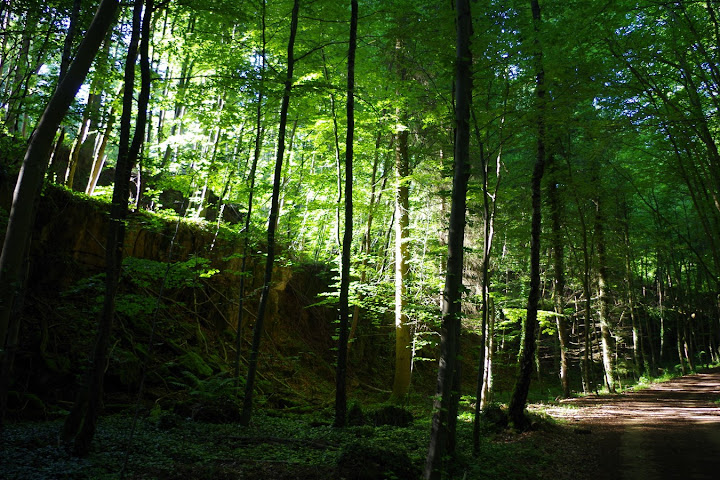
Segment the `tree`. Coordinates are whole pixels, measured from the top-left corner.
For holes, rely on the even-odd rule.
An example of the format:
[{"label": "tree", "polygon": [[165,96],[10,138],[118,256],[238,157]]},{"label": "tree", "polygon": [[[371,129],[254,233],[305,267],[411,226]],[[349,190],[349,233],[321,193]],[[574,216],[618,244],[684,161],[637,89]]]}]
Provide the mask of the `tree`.
[{"label": "tree", "polygon": [[530,250],[530,285],[526,317],[523,322],[522,342],[516,382],[510,402],[508,412],[511,421],[515,427],[522,430],[528,427],[528,422],[524,412],[527,399],[534,360],[534,355],[536,347],[535,336],[538,319],[538,305],[540,297],[540,246],[541,224],[541,185],[545,164],[545,74],[543,62],[543,53],[540,37],[542,22],[540,6],[538,0],[530,0],[533,22],[534,36],[533,40],[536,87],[536,109],[537,147],[535,164],[532,179],[532,212]]},{"label": "tree", "polygon": [[236,387],[239,385],[243,319],[244,315],[245,285],[247,273],[247,261],[250,254],[249,247],[251,223],[257,166],[260,157],[262,145],[262,110],[265,82],[265,69],[267,41],[265,36],[266,28],[266,2],[263,0],[261,7],[261,24],[262,45],[260,55],[259,77],[255,122],[255,134],[253,155],[248,177],[249,188],[244,227],[243,258],[241,268],[241,274],[238,307],[238,314],[235,345],[236,351],[234,366],[236,381]]},{"label": "tree", "polygon": [[[83,83],[98,50],[115,17],[115,11],[119,2],[115,0],[103,0],[99,6],[94,18],[80,45],[67,73],[57,87],[36,127],[25,154],[22,167],[16,183],[11,210],[0,260],[0,344],[2,348],[0,359],[4,371],[10,371],[16,340],[8,338],[8,332],[18,332],[20,319],[18,315],[13,315],[14,304],[23,288],[20,280],[22,263],[25,256],[33,220],[33,206],[42,184],[55,134],[72,101]],[[7,382],[4,374],[0,382],[0,406],[4,415]]]},{"label": "tree", "polygon": [[[120,140],[106,246],[106,269],[104,298],[95,341],[87,375],[87,383],[83,386],[63,428],[63,440],[67,443],[74,438],[73,454],[85,457],[89,452],[100,412],[105,371],[109,354],[111,333],[115,312],[115,301],[120,277],[125,236],[125,221],[128,212],[129,184],[132,167],[136,162],[144,141],[150,90],[150,63],[149,59],[150,29],[154,0],[135,0],[133,10],[133,26],[125,66],[125,87],[123,97],[123,111],[120,121]],[[135,129],[131,137],[131,127],[136,60],[138,55],[138,44],[140,49],[141,83]]]},{"label": "tree", "polygon": [[402,401],[409,391],[412,367],[411,332],[407,311],[406,284],[408,280],[410,251],[409,246],[409,159],[408,142],[409,132],[403,124],[395,135],[395,173],[396,177],[395,206],[395,369],[394,380],[391,397],[396,402]]},{"label": "tree", "polygon": [[605,384],[611,393],[615,393],[615,369],[613,360],[614,354],[613,338],[610,328],[610,301],[608,293],[609,284],[607,258],[606,254],[605,223],[604,201],[599,194],[595,201],[597,210],[596,209],[595,223],[594,228],[596,237],[598,262],[597,274],[599,312],[598,318],[601,331],[602,356],[604,371],[604,378]]},{"label": "tree", "polygon": [[240,423],[247,426],[251,420],[252,410],[252,402],[259,350],[264,320],[272,278],[275,256],[275,238],[279,209],[280,188],[282,179],[282,168],[284,156],[288,113],[293,82],[293,73],[295,61],[294,52],[295,39],[297,32],[299,9],[299,0],[294,0],[290,26],[290,34],[287,46],[287,68],[280,114],[280,123],[278,129],[278,137],[271,205],[267,231],[267,252],[263,285],[256,321],[253,331],[253,336]]},{"label": "tree", "polygon": [[346,423],[346,383],[349,313],[349,295],[351,250],[353,234],[353,153],[354,131],[355,60],[357,41],[358,5],[357,0],[351,0],[351,15],[349,39],[347,77],[347,123],[345,165],[345,214],[344,233],[342,247],[341,274],[341,280],[339,296],[339,326],[338,353],[336,382],[335,427],[344,427]]},{"label": "tree", "polygon": [[441,350],[429,448],[424,471],[424,478],[428,480],[441,478],[446,463],[444,457],[456,453],[448,446],[454,444],[454,425],[457,419],[451,417],[451,412],[458,412],[452,404],[459,401],[459,392],[452,391],[454,385],[459,384],[459,362],[461,303],[463,292],[463,255],[466,209],[466,196],[470,170],[470,107],[472,95],[472,55],[470,47],[472,32],[472,20],[469,0],[457,0],[455,7],[456,30],[455,85],[455,122],[454,169],[451,210],[449,224],[447,270],[442,305]]},{"label": "tree", "polygon": [[551,238],[553,254],[553,296],[560,353],[560,378],[564,398],[570,398],[569,368],[569,343],[567,323],[564,315],[565,275],[564,252],[564,243],[562,227],[562,220],[564,216],[563,201],[560,196],[560,180],[558,176],[558,161],[551,154],[550,163],[551,177],[549,183],[547,196],[551,212]]}]

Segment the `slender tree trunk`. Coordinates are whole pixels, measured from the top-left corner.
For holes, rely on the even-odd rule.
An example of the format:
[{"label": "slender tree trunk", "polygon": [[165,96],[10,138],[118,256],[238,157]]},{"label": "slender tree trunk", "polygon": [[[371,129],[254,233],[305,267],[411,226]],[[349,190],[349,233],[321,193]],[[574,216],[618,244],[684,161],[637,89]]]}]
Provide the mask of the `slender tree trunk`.
[{"label": "slender tree trunk", "polygon": [[[64,425],[63,438],[67,443],[74,436],[73,454],[80,456],[87,456],[94,435],[101,406],[105,370],[109,361],[110,338],[115,311],[115,298],[119,283],[125,234],[125,221],[128,212],[129,182],[132,167],[137,159],[144,140],[150,89],[149,40],[153,0],[135,0],[133,11],[133,27],[125,67],[125,86],[123,100],[123,110],[120,123],[120,140],[106,246],[106,273],[104,301],[85,385]],[[140,42],[141,89],[138,99],[138,109],[134,134],[131,139],[131,123],[136,63]],[[145,3],[145,13],[143,17],[143,3]]]},{"label": "slender tree trunk", "polygon": [[536,160],[532,178],[532,211],[530,253],[530,286],[528,300],[527,314],[523,324],[523,333],[517,379],[507,412],[514,427],[523,430],[528,427],[528,421],[524,413],[533,367],[533,362],[536,345],[535,336],[538,320],[537,314],[540,295],[540,246],[541,224],[541,185],[545,163],[545,85],[542,47],[540,43],[539,35],[541,27],[541,12],[538,0],[530,0],[535,35],[534,42],[534,55],[536,75],[537,118],[536,122],[537,130],[537,145]]},{"label": "slender tree trunk", "polygon": [[74,0],[70,18],[68,30],[65,38],[61,60],[59,79],[62,80],[70,64],[72,55],[72,47],[75,37],[75,32],[77,28],[78,17],[79,17],[82,0]]},{"label": "slender tree trunk", "polygon": [[491,310],[491,314],[488,319],[487,338],[485,345],[485,360],[483,384],[483,388],[480,401],[481,407],[484,408],[492,401],[493,393],[493,363],[495,347],[495,332],[496,310],[492,298],[489,301],[489,307]]},{"label": "slender tree trunk", "polygon": [[[343,199],[343,188],[342,181],[343,175],[342,168],[340,144],[340,136],[337,117],[335,94],[332,89],[329,93],[329,97],[333,127],[334,152],[336,167],[337,194],[336,207],[336,235],[338,246],[342,245],[341,234],[341,207]],[[323,48],[322,53],[324,78],[326,82],[331,83],[331,80],[326,61],[325,51]]]},{"label": "slender tree trunk", "polygon": [[347,115],[347,125],[345,159],[345,217],[344,234],[342,246],[341,279],[339,298],[339,328],[338,353],[336,377],[335,427],[344,427],[346,423],[347,402],[346,393],[346,383],[349,310],[349,291],[351,254],[353,223],[353,202],[352,198],[353,182],[354,102],[355,78],[355,59],[357,40],[358,6],[357,0],[351,0],[351,17],[349,39],[348,62],[347,95],[346,107]]},{"label": "slender tree trunk", "polygon": [[[7,332],[12,328],[17,328],[11,323],[20,321],[19,316],[14,314],[12,321],[13,303],[17,295],[22,289],[21,270],[34,218],[33,211],[34,201],[38,194],[48,165],[50,153],[58,127],[86,76],[105,35],[115,17],[114,13],[119,2],[115,0],[103,0],[93,20],[63,81],[59,83],[43,114],[29,143],[16,184],[7,228],[0,260],[0,345],[5,347]],[[6,387],[0,385],[0,403],[5,406]],[[8,349],[1,349],[0,362],[11,361],[5,353]]]},{"label": "slender tree trunk", "polygon": [[74,143],[72,149],[68,166],[68,171],[65,179],[65,183],[68,188],[73,189],[74,179],[78,164],[82,147],[87,137],[88,130],[90,121],[89,120],[90,112],[93,107],[95,93],[90,93],[88,96],[88,100],[84,110],[80,128]]},{"label": "slender tree trunk", "polygon": [[280,187],[282,179],[282,168],[284,156],[287,122],[293,79],[294,61],[294,46],[297,30],[299,10],[299,0],[294,0],[290,28],[290,34],[287,52],[287,70],[281,106],[276,160],[275,165],[272,196],[267,235],[267,252],[263,287],[259,303],[256,321],[253,331],[253,337],[240,422],[244,426],[249,425],[252,414],[252,403],[257,365],[264,320],[272,278],[275,253],[275,236],[279,209]]},{"label": "slender tree trunk", "polygon": [[406,284],[409,267],[409,164],[408,141],[409,132],[405,128],[396,134],[395,151],[396,188],[395,209],[395,373],[391,398],[395,403],[403,400],[409,391],[412,367],[411,332],[407,314]]},{"label": "slender tree trunk", "polygon": [[[105,153],[112,130],[114,126],[116,113],[115,110],[115,106],[113,105],[110,110],[106,126],[98,147],[95,153],[93,164],[85,191],[86,195],[92,195],[95,189],[106,160]],[[120,96],[122,90],[119,93]]]},{"label": "slender tree trunk", "polygon": [[630,238],[629,211],[627,204],[625,203],[624,208],[623,230],[625,247],[625,281],[627,292],[628,307],[631,319],[633,354],[633,363],[636,377],[640,378],[646,369],[644,352],[642,346],[642,332],[641,323],[637,316],[635,304],[635,295],[632,265],[632,255]]},{"label": "slender tree trunk", "polygon": [[[496,161],[496,182],[493,194],[489,190],[489,158],[485,151],[476,118],[473,113],[475,133],[481,147],[483,207],[483,253],[481,269],[482,315],[481,327],[482,337],[480,359],[478,363],[478,375],[476,387],[476,402],[474,414],[473,435],[473,455],[479,454],[480,442],[480,413],[487,405],[491,390],[492,376],[492,348],[493,324],[494,315],[489,292],[490,288],[490,263],[492,244],[494,237],[494,223],[500,179],[502,147],[502,125],[500,131],[501,140]],[[504,116],[500,123],[504,125]],[[492,198],[492,206],[489,199]]]},{"label": "slender tree trunk", "polygon": [[239,385],[239,376],[242,340],[243,319],[244,314],[245,285],[247,266],[247,261],[250,253],[249,246],[252,213],[256,171],[261,152],[263,131],[262,126],[262,106],[264,95],[265,63],[266,49],[266,1],[262,0],[261,8],[262,38],[262,44],[259,86],[257,95],[255,135],[253,158],[248,176],[249,188],[247,213],[245,217],[243,251],[243,258],[241,268],[238,315],[235,344],[236,352],[234,367],[236,382],[236,389]]},{"label": "slender tree trunk", "polygon": [[21,93],[24,83],[29,75],[28,72],[30,68],[29,53],[33,35],[37,20],[36,16],[37,12],[31,9],[27,12],[25,26],[17,58],[14,63],[14,75],[12,80],[9,84],[9,88],[7,104],[7,115],[5,119],[5,124],[9,133],[17,133],[19,107],[22,103],[24,99]]},{"label": "slender tree trunk", "polygon": [[564,242],[562,229],[563,205],[558,188],[560,184],[557,175],[558,170],[555,164],[555,160],[551,160],[552,177],[548,187],[548,199],[551,212],[552,229],[553,275],[553,294],[560,353],[560,378],[564,398],[570,398],[570,391],[568,357],[569,345],[567,322],[564,313],[565,268],[564,261]]},{"label": "slender tree trunk", "polygon": [[597,248],[598,266],[598,272],[597,277],[598,285],[599,321],[601,334],[602,357],[605,376],[604,380],[607,387],[611,393],[615,393],[615,370],[613,362],[614,352],[613,338],[611,333],[609,316],[610,312],[610,302],[608,294],[608,281],[606,251],[606,243],[604,234],[605,222],[604,209],[602,200],[599,195],[596,200],[597,210],[595,222],[595,231]]},{"label": "slender tree trunk", "polygon": [[463,256],[467,189],[470,172],[470,108],[472,97],[472,56],[470,45],[472,34],[472,20],[469,0],[456,0],[455,5],[456,34],[455,83],[455,126],[454,171],[448,242],[448,254],[445,285],[442,298],[441,355],[439,363],[437,385],[429,446],[424,473],[425,480],[439,480],[448,464],[445,457],[453,457],[455,453],[451,448],[455,438],[450,438],[455,429],[457,418],[452,418],[452,412],[457,412],[457,407],[452,404],[458,399],[459,392],[452,392],[453,386],[459,384],[458,359],[460,351],[459,341],[461,321],[461,306],[463,290]]},{"label": "slender tree trunk", "polygon": [[[188,54],[183,62],[180,77],[178,81],[177,92],[175,96],[175,102],[172,125],[170,131],[170,137],[183,133],[183,129],[182,122],[185,110],[185,106],[184,102],[187,86],[194,67],[194,60],[190,60],[190,54]],[[166,168],[174,154],[174,146],[169,143],[166,147],[160,167],[162,169]],[[194,19],[190,19],[188,27],[188,31],[194,29]],[[164,136],[159,131],[158,141],[162,143]]]}]

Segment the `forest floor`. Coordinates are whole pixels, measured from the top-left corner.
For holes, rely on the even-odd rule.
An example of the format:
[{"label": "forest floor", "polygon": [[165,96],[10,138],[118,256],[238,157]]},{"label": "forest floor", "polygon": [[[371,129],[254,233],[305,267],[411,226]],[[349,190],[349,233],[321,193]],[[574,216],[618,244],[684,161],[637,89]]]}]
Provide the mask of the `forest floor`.
[{"label": "forest floor", "polygon": [[703,373],[687,376],[617,395],[596,395],[563,401],[557,406],[543,408],[544,412],[574,428],[575,437],[570,448],[559,454],[567,457],[568,466],[577,469],[577,478],[598,479],[634,479],[638,480],[659,479],[716,479],[720,470],[720,368]]},{"label": "forest floor", "polygon": [[[57,442],[63,419],[9,423],[0,433],[0,477],[14,480],[71,479],[196,479],[333,480],[418,479],[424,462],[429,432],[429,414],[418,412],[415,421],[405,426],[380,425],[369,409],[366,424],[338,430],[330,426],[331,409],[318,406],[313,413],[293,414],[281,411],[258,414],[249,427],[192,420],[169,410],[154,408],[140,419],[132,441],[128,436],[133,422],[127,412],[102,417],[91,454],[86,458],[74,458]],[[530,432],[484,432],[479,456],[471,456],[472,426],[470,411],[462,413],[458,425],[459,459],[455,478],[519,480],[715,479],[720,468],[720,368],[707,372],[679,378],[616,395],[596,395],[529,407],[536,427]],[[548,422],[546,414],[557,420]]]}]

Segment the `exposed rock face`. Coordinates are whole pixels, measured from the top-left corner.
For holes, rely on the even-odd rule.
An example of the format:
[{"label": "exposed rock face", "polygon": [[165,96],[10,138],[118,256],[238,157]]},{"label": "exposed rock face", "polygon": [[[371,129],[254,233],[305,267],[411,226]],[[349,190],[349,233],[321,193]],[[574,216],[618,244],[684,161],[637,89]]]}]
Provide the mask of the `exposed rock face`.
[{"label": "exposed rock face", "polygon": [[[184,351],[197,351],[216,373],[229,367],[234,357],[234,339],[238,318],[238,300],[243,241],[241,237],[226,230],[217,231],[214,225],[170,221],[138,211],[128,217],[124,256],[153,262],[138,261],[128,265],[121,281],[121,292],[131,298],[142,297],[145,301],[135,315],[119,311],[118,358],[126,363],[123,372],[110,364],[108,374],[115,372],[117,383],[131,391],[137,379],[128,366],[142,357],[136,347],[145,340],[156,295],[160,292],[168,262],[175,283],[164,285],[161,313],[165,322],[175,322],[159,335],[162,344],[157,352],[169,364]],[[74,294],[83,283],[103,273],[105,261],[105,239],[108,220],[107,205],[75,196],[60,188],[48,185],[41,199],[31,245],[24,353],[29,364],[70,375],[80,370],[77,360],[81,355],[68,349],[83,350],[84,346],[72,345],[91,341],[87,331],[83,340],[69,338],[77,329],[73,324],[82,322],[83,329],[94,330],[93,299],[103,293],[100,286]],[[331,367],[332,355],[333,311],[324,307],[308,307],[318,301],[317,296],[328,289],[331,273],[322,265],[279,266],[275,269],[266,318],[262,362],[271,362],[272,373],[290,384],[313,383],[295,374],[300,370],[313,372],[331,383],[334,373]],[[246,353],[262,284],[264,264],[264,247],[255,245],[248,263],[243,328],[245,341],[241,349]],[[79,300],[86,302],[82,306],[68,305]],[[193,268],[192,258],[198,258],[198,268]],[[171,331],[176,337],[167,338]],[[321,355],[312,352],[328,352]]]}]

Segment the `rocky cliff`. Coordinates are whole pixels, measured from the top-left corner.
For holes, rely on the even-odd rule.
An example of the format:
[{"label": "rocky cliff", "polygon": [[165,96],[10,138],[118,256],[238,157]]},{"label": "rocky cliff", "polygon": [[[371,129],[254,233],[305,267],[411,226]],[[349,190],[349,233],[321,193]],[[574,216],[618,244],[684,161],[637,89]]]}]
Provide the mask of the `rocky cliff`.
[{"label": "rocky cliff", "polygon": [[[112,356],[107,372],[107,391],[121,404],[136,391],[144,368],[148,372],[148,400],[229,386],[234,362],[243,243],[241,234],[206,223],[180,222],[137,211],[129,216],[125,248],[125,256]],[[39,203],[32,241],[22,339],[13,389],[17,400],[34,398],[45,415],[52,406],[70,403],[90,346],[103,293],[102,282],[108,205],[47,185]],[[259,388],[268,401],[286,405],[322,401],[333,383],[333,309],[315,305],[319,294],[328,290],[331,274],[326,266],[297,261],[279,263],[274,272],[261,356]],[[247,356],[264,266],[263,247],[251,241],[243,316],[241,356]],[[243,360],[240,371],[243,376],[245,369]]]}]

